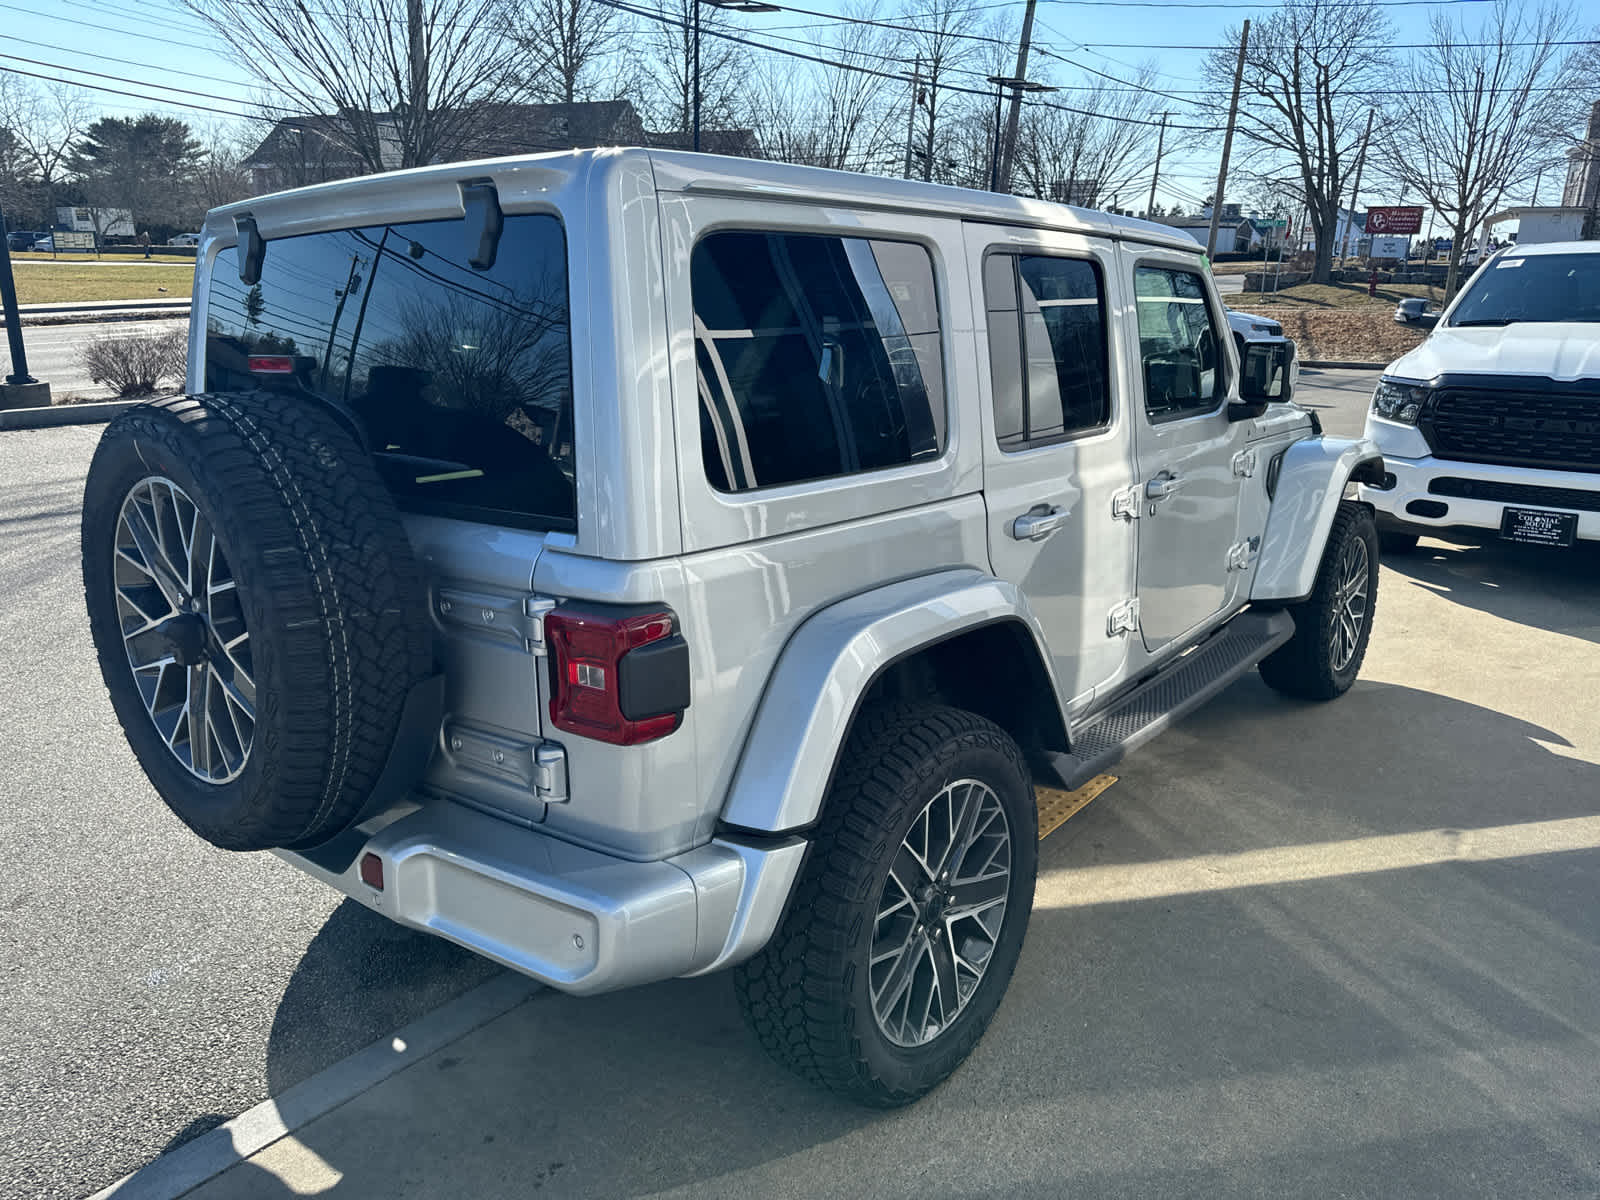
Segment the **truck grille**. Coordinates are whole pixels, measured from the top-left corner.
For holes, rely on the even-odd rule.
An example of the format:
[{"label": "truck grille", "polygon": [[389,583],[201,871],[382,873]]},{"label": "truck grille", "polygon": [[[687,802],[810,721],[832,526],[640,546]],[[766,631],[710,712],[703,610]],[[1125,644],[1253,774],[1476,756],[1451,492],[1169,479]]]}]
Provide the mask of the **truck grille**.
[{"label": "truck grille", "polygon": [[1561,488],[1446,477],[1439,477],[1430,482],[1428,492],[1437,495],[1541,508],[1561,508],[1600,513],[1600,491]]},{"label": "truck grille", "polygon": [[1439,392],[1419,425],[1436,458],[1565,470],[1600,470],[1600,391],[1586,383],[1587,391],[1549,392],[1458,388],[1448,387]]}]

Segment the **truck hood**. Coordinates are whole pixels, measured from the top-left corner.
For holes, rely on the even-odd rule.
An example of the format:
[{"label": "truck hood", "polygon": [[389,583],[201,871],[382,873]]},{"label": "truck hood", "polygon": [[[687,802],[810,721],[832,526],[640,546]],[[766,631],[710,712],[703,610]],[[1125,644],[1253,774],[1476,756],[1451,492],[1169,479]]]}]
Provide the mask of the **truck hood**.
[{"label": "truck hood", "polygon": [[1426,382],[1440,375],[1461,373],[1545,377],[1562,381],[1600,377],[1600,325],[1590,322],[1529,323],[1494,327],[1465,327],[1438,326],[1422,344],[1390,365],[1384,374]]}]

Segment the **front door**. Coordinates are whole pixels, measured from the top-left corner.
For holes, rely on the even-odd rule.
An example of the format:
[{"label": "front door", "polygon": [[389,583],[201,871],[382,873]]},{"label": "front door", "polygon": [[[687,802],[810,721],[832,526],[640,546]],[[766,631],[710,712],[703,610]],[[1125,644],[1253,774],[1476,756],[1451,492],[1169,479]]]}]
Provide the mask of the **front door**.
[{"label": "front door", "polygon": [[1146,650],[1153,654],[1213,617],[1232,602],[1234,572],[1229,570],[1229,555],[1239,528],[1240,479],[1234,473],[1234,455],[1244,448],[1249,423],[1228,421],[1231,365],[1228,326],[1206,276],[1188,259],[1141,254],[1125,248],[1122,252],[1132,278],[1139,333],[1138,360],[1141,400],[1135,426],[1139,515],[1137,582],[1141,631]]},{"label": "front door", "polygon": [[1133,523],[1113,516],[1113,498],[1131,486],[1134,468],[1127,388],[1118,385],[1130,349],[1111,316],[1121,308],[1115,252],[1111,245],[1064,233],[968,226],[967,245],[974,272],[975,304],[986,316],[978,340],[989,366],[983,416],[985,483],[990,559],[997,576],[1018,585],[1042,626],[1063,701],[1075,712],[1088,706],[1097,690],[1120,681],[1128,656],[1127,637],[1108,633],[1107,613],[1133,596]]}]

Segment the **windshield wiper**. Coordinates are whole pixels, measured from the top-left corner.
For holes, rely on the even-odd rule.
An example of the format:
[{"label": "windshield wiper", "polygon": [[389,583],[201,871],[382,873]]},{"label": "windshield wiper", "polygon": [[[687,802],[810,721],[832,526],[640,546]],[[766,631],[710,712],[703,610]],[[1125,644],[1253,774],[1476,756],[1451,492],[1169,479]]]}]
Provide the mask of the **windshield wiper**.
[{"label": "windshield wiper", "polygon": [[1522,321],[1525,318],[1515,317],[1496,317],[1492,318],[1472,318],[1454,321],[1450,324],[1455,327],[1484,326],[1503,326]]}]

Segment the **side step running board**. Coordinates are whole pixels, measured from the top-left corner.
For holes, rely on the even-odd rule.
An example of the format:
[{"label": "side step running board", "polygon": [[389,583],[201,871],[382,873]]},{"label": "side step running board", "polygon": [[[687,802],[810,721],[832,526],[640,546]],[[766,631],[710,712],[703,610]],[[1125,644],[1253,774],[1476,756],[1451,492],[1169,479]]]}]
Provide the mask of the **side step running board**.
[{"label": "side step running board", "polygon": [[1179,657],[1103,711],[1094,712],[1070,730],[1072,753],[1050,755],[1051,761],[1065,788],[1076,789],[1222,691],[1292,637],[1295,623],[1287,612],[1246,610],[1190,652]]}]

